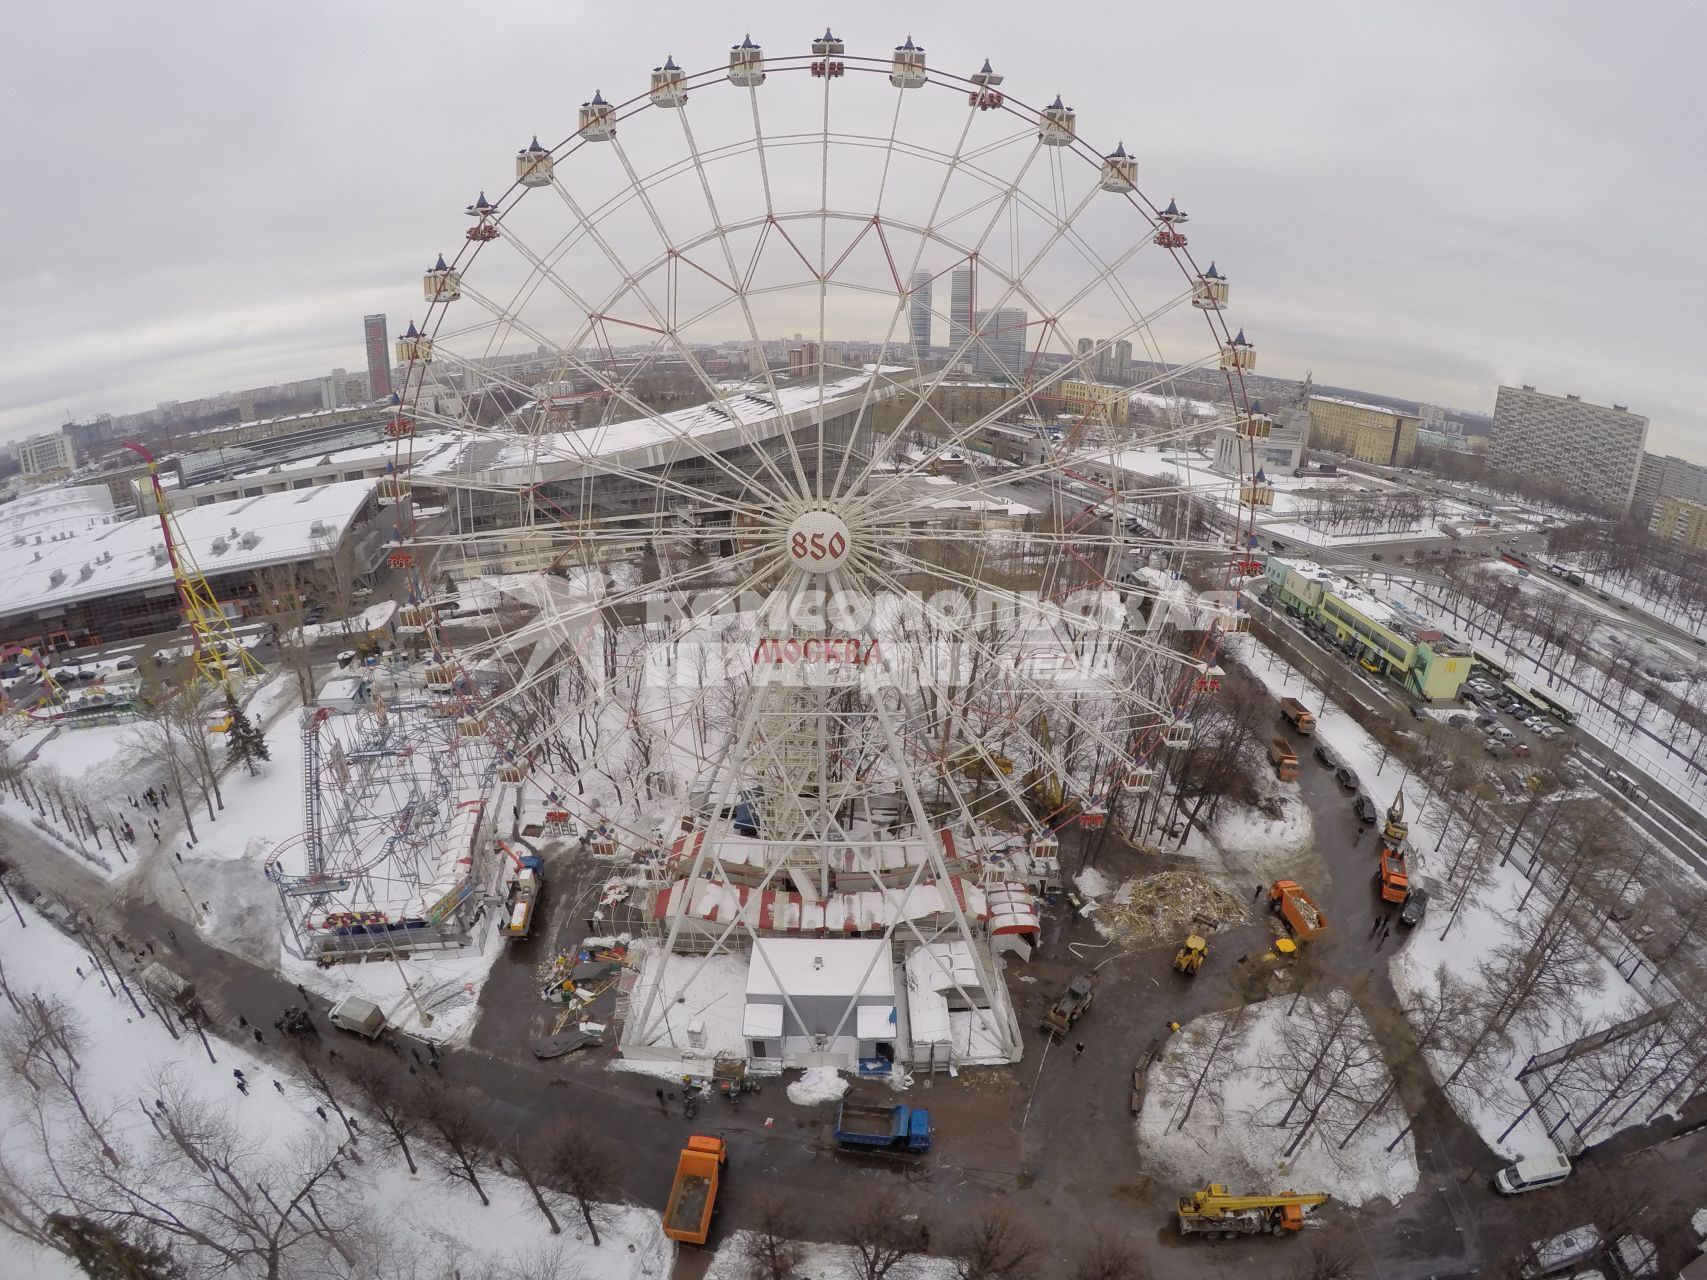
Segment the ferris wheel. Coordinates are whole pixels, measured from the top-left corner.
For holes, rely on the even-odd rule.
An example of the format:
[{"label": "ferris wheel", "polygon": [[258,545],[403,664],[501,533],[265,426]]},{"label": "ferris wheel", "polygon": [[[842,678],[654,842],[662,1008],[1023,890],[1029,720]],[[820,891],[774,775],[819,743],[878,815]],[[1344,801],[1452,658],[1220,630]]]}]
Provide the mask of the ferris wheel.
[{"label": "ferris wheel", "polygon": [[[563,142],[521,148],[508,189],[479,191],[459,246],[424,273],[425,314],[397,342],[407,373],[389,426],[397,450],[380,495],[394,524],[390,563],[410,584],[400,619],[464,736],[488,735],[503,782],[545,795],[551,816],[597,830],[599,849],[648,868],[650,915],[671,951],[691,935],[713,950],[798,931],[879,936],[922,949],[958,943],[971,964],[948,982],[989,992],[992,938],[1036,927],[1020,892],[1028,860],[1048,859],[1062,830],[1137,823],[1167,752],[1189,741],[1194,708],[1215,690],[1220,637],[1242,623],[1236,599],[1193,594],[1237,574],[1251,544],[1253,443],[1265,430],[1243,387],[1255,349],[1226,322],[1227,276],[1191,255],[1179,206],[1144,193],[1136,154],[1083,141],[1073,107],[1016,100],[988,62],[967,76],[937,70],[910,38],[881,57],[852,56],[828,30],[803,53],[775,57],[747,36],[712,70],[689,74],[667,57],[634,97],[593,90]],[[977,1038],[994,1055],[1017,1052],[1017,1029],[993,1011]],[[656,983],[632,1014],[642,1037],[660,1027],[668,998]],[[1231,440],[1233,465],[1213,473],[1201,444],[1215,432]]]}]

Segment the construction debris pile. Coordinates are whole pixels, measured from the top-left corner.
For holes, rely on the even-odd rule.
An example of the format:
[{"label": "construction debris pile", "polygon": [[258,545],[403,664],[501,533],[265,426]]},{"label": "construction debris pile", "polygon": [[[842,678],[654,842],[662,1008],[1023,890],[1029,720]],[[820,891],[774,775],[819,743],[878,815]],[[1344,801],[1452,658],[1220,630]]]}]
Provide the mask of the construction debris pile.
[{"label": "construction debris pile", "polygon": [[1123,884],[1112,900],[1098,903],[1093,917],[1103,933],[1119,941],[1133,943],[1216,929],[1245,919],[1245,904],[1203,875],[1188,871],[1168,871]]}]

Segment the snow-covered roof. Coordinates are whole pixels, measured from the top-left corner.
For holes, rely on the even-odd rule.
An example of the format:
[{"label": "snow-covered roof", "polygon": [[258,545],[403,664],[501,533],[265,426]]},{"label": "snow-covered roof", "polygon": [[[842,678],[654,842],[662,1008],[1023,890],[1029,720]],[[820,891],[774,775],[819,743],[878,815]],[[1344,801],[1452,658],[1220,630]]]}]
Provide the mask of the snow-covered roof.
[{"label": "snow-covered roof", "polygon": [[[205,576],[305,559],[342,540],[353,520],[373,491],[374,480],[345,482],[193,507],[174,513],[178,534],[193,561]],[[0,575],[0,608],[10,613],[172,584],[173,572],[164,555],[160,526],[153,515],[84,530],[62,540],[8,549]],[[255,535],[251,547],[242,545],[245,534]]]},{"label": "snow-covered roof", "polygon": [[1312,402],[1320,402],[1339,405],[1396,417],[1405,417],[1416,418],[1416,414],[1392,406],[1375,404],[1346,397],[1314,394],[1311,397]]},{"label": "snow-covered roof", "polygon": [[816,380],[778,387],[774,399],[768,390],[752,389],[689,408],[617,422],[546,434],[470,435],[462,447],[417,463],[412,472],[416,477],[451,477],[476,473],[484,484],[505,483],[504,470],[517,470],[517,483],[536,479],[535,468],[562,469],[564,479],[579,465],[598,471],[614,463],[637,468],[658,465],[676,458],[682,449],[711,452],[741,445],[817,421],[821,402],[824,416],[835,417],[863,397],[870,381],[903,383],[910,380],[904,367],[864,365],[862,372],[825,382],[821,392]]},{"label": "snow-covered roof", "polygon": [[10,543],[21,536],[31,542],[38,536],[44,539],[67,531],[86,530],[92,523],[98,525],[111,519],[113,511],[112,493],[103,483],[49,488],[27,494],[12,502],[0,506],[0,538]]},{"label": "snow-covered roof", "polygon": [[747,996],[779,996],[785,991],[790,997],[825,996],[849,997],[855,995],[892,999],[894,992],[893,967],[888,958],[890,943],[884,939],[787,939],[767,938],[754,941],[746,988]]}]

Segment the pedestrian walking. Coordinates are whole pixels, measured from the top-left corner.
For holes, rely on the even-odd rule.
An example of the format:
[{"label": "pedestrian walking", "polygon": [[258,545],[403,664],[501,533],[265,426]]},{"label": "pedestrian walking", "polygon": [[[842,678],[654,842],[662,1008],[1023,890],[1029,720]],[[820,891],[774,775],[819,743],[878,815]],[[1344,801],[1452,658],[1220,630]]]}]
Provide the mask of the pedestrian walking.
[{"label": "pedestrian walking", "polygon": [[[308,999],[308,993],[303,985],[299,982],[294,984],[300,995],[305,1001]],[[204,909],[206,904],[204,903]]]},{"label": "pedestrian walking", "polygon": [[150,955],[154,955],[155,949],[154,945],[151,941],[146,944],[147,950]]},{"label": "pedestrian walking", "polygon": [[199,908],[205,913],[209,911],[209,901],[202,901]]},{"label": "pedestrian walking", "polygon": [[411,1046],[411,1053],[416,1063],[419,1064],[422,1060],[418,1051],[415,1047]]},{"label": "pedestrian walking", "polygon": [[1253,896],[1253,900],[1260,898],[1262,891],[1262,886],[1260,883],[1255,886],[1255,890]]},{"label": "pedestrian walking", "polygon": [[661,1111],[668,1114],[668,1107],[665,1101],[665,1094],[662,1088],[655,1089],[655,1096],[659,1104]]},{"label": "pedestrian walking", "polygon": [[245,1073],[240,1069],[233,1069],[232,1074],[235,1079],[242,1079],[245,1077]]},{"label": "pedestrian walking", "polygon": [[174,855],[176,859],[181,864],[183,861],[182,853],[175,850]]},{"label": "pedestrian walking", "polygon": [[323,1122],[327,1122],[329,1119],[324,1106],[316,1106],[316,1112]]},{"label": "pedestrian walking", "polygon": [[84,978],[84,974],[80,966],[76,966],[76,973],[80,980]]},{"label": "pedestrian walking", "polygon": [[174,929],[168,929],[167,934],[169,940],[175,944],[177,941]]},{"label": "pedestrian walking", "polygon": [[249,1025],[245,1016],[240,1015],[238,1020],[240,1028],[247,1028]]},{"label": "pedestrian walking", "polygon": [[275,1090],[282,1096],[285,1093],[284,1088],[281,1082],[276,1079],[272,1081]]},{"label": "pedestrian walking", "polygon": [[157,828],[153,833],[157,844],[162,842],[161,834]]},{"label": "pedestrian walking", "polygon": [[263,1043],[263,1036],[261,1030],[257,1028],[253,1030],[253,1036],[256,1043],[259,1044]]},{"label": "pedestrian walking", "polygon": [[328,1048],[328,1059],[336,1059],[338,1055],[336,1050]]},{"label": "pedestrian walking", "polygon": [[236,1087],[243,1096],[248,1096],[248,1087],[245,1080],[240,1079],[236,1081]]}]

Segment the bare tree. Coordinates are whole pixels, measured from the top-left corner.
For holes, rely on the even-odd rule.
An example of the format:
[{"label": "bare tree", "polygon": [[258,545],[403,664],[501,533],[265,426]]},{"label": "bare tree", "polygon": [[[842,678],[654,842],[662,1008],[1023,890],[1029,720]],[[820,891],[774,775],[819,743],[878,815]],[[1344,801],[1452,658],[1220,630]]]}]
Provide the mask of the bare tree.
[{"label": "bare tree", "polygon": [[974,1217],[963,1226],[949,1244],[957,1280],[1030,1280],[1035,1276],[1041,1250],[1038,1239],[1003,1207],[992,1207]]},{"label": "bare tree", "polygon": [[543,1182],[543,1170],[536,1159],[534,1146],[530,1141],[531,1133],[518,1130],[512,1133],[504,1148],[517,1175],[527,1187],[537,1207],[546,1221],[552,1235],[560,1235],[562,1229],[546,1193],[548,1189]]},{"label": "bare tree", "polygon": [[467,1106],[440,1089],[426,1090],[422,1111],[426,1129],[442,1144],[434,1159],[441,1175],[448,1181],[465,1181],[477,1194],[483,1207],[491,1205],[480,1179],[481,1161],[489,1145],[489,1136],[484,1125]]},{"label": "bare tree", "polygon": [[582,1124],[571,1123],[553,1136],[549,1165],[556,1183],[574,1200],[595,1248],[601,1245],[597,1219],[601,1204],[596,1197],[607,1188],[604,1170],[615,1164],[615,1153],[604,1137]]},{"label": "bare tree", "polygon": [[1078,1256],[1068,1276],[1068,1280],[1148,1280],[1149,1272],[1130,1241],[1126,1239],[1098,1232]]},{"label": "bare tree", "polygon": [[53,1089],[73,1108],[87,1132],[107,1160],[116,1166],[121,1160],[106,1136],[107,1116],[98,1111],[99,1104],[87,1096],[81,1079],[82,1065],[79,1055],[87,1050],[87,1038],[78,1015],[69,1003],[57,997],[33,994],[23,1001],[17,1015],[0,1026],[0,1052],[7,1067],[31,1090]]},{"label": "bare tree", "polygon": [[399,1089],[393,1079],[369,1063],[364,1063],[351,1073],[350,1079],[369,1116],[379,1122],[387,1142],[401,1153],[411,1176],[419,1172],[409,1143],[422,1127],[423,1121],[418,1098]]},{"label": "bare tree", "polygon": [[1342,1239],[1319,1240],[1311,1245],[1304,1257],[1294,1262],[1287,1272],[1287,1280],[1350,1280],[1358,1272],[1359,1252]]},{"label": "bare tree", "polygon": [[885,1280],[904,1262],[917,1253],[921,1242],[918,1230],[906,1223],[907,1206],[896,1191],[883,1187],[868,1193],[853,1203],[839,1229],[839,1238],[848,1255],[848,1266],[857,1280]]},{"label": "bare tree", "polygon": [[801,1232],[801,1218],[788,1199],[774,1195],[764,1198],[756,1208],[752,1226],[747,1229],[743,1242],[743,1255],[751,1280],[794,1280],[798,1261],[798,1238]]}]

